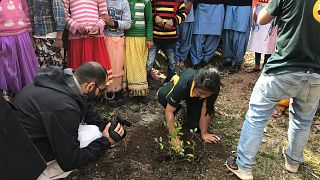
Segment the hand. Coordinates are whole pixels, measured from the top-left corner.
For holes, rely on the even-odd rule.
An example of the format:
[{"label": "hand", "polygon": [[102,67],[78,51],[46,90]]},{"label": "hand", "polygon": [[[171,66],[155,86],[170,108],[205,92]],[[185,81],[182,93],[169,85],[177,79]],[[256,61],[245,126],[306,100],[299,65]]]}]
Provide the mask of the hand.
[{"label": "hand", "polygon": [[191,9],[193,5],[193,3],[191,2],[185,2],[185,5],[186,13],[189,14]]},{"label": "hand", "polygon": [[155,23],[160,27],[164,27],[164,23],[162,18],[160,16],[156,16],[155,19]]},{"label": "hand", "polygon": [[177,137],[171,141],[171,145],[175,152],[180,153],[182,148],[180,139]]},{"label": "hand", "polygon": [[201,134],[201,136],[202,140],[208,143],[218,143],[220,140],[221,139],[217,136],[213,134],[205,133],[203,134]]},{"label": "hand", "polygon": [[[111,145],[115,143],[117,141],[115,141],[111,138],[109,133],[109,129],[111,125],[111,123],[108,123],[106,127],[105,128],[102,133],[103,133],[103,136],[107,138],[111,144]],[[124,134],[124,130],[123,126],[119,123],[118,124],[114,130],[117,133],[122,137]]]},{"label": "hand", "polygon": [[93,26],[89,33],[89,37],[90,36],[98,35],[100,32],[100,30],[98,26]]},{"label": "hand", "polygon": [[107,25],[114,27],[112,26],[114,26],[114,22],[112,18],[110,18],[112,17],[107,14],[102,15],[101,17],[106,24]]},{"label": "hand", "polygon": [[173,25],[173,20],[171,19],[165,24],[164,28],[167,30],[168,30],[172,29]]},{"label": "hand", "polygon": [[63,42],[61,38],[56,38],[53,44],[53,50],[58,53],[60,52],[63,45]]},{"label": "hand", "polygon": [[154,46],[154,45],[153,41],[146,41],[147,48],[150,49]]},{"label": "hand", "polygon": [[79,25],[77,29],[77,31],[81,34],[87,34],[87,30],[86,30],[85,26],[81,25]]}]

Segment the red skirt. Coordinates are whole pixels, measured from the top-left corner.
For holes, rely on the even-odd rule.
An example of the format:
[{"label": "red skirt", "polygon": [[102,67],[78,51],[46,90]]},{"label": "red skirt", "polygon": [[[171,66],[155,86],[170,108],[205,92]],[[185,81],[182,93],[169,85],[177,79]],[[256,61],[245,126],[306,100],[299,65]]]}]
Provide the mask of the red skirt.
[{"label": "red skirt", "polygon": [[97,62],[101,64],[105,67],[108,72],[108,79],[111,80],[112,74],[112,70],[108,52],[107,52],[104,40],[104,37],[100,37],[96,38],[89,38],[73,39],[69,40],[68,49],[68,67],[72,67],[71,68],[76,70],[80,65],[86,62],[93,61]]}]

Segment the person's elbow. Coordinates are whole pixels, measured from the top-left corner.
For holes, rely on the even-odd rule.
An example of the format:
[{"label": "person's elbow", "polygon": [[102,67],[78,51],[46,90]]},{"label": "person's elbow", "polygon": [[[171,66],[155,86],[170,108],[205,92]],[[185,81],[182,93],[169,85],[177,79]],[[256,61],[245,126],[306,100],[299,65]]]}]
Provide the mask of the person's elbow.
[{"label": "person's elbow", "polygon": [[260,13],[257,20],[258,24],[263,25],[265,25],[272,21],[272,19],[275,17],[271,15],[265,10],[267,9],[263,9]]}]

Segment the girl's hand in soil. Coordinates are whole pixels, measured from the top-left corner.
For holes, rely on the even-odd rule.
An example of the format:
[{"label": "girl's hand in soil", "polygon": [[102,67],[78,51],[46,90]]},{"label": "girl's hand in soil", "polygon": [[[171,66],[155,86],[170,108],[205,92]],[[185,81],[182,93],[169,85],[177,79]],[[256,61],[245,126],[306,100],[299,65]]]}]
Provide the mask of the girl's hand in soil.
[{"label": "girl's hand in soil", "polygon": [[177,137],[174,139],[173,139],[171,144],[173,148],[176,152],[180,152],[182,148],[180,139]]},{"label": "girl's hand in soil", "polygon": [[205,133],[203,134],[201,134],[201,136],[202,140],[208,143],[219,143],[220,139],[219,137],[213,134]]},{"label": "girl's hand in soil", "polygon": [[[105,128],[102,133],[103,133],[103,136],[107,138],[111,144],[112,145],[117,142],[111,138],[109,133],[109,129],[111,125],[111,123],[108,123],[106,127]],[[122,137],[124,134],[124,130],[123,126],[119,123],[118,124],[114,130],[117,133]]]}]

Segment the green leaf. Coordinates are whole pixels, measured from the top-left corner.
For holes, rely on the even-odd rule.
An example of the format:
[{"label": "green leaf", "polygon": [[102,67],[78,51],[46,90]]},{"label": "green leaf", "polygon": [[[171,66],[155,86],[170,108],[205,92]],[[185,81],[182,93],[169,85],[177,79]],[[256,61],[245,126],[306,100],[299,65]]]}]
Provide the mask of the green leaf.
[{"label": "green leaf", "polygon": [[194,132],[191,128],[190,131],[192,134]]},{"label": "green leaf", "polygon": [[190,141],[187,141],[187,144],[190,145],[191,144]]},{"label": "green leaf", "polygon": [[162,137],[159,137],[159,141],[162,142],[163,141]]},{"label": "green leaf", "polygon": [[154,141],[158,143],[158,138],[154,138]]},{"label": "green leaf", "polygon": [[163,150],[164,148],[163,144],[158,144],[160,145],[160,149]]},{"label": "green leaf", "polygon": [[198,129],[196,128],[195,127],[194,132],[197,132]]}]

